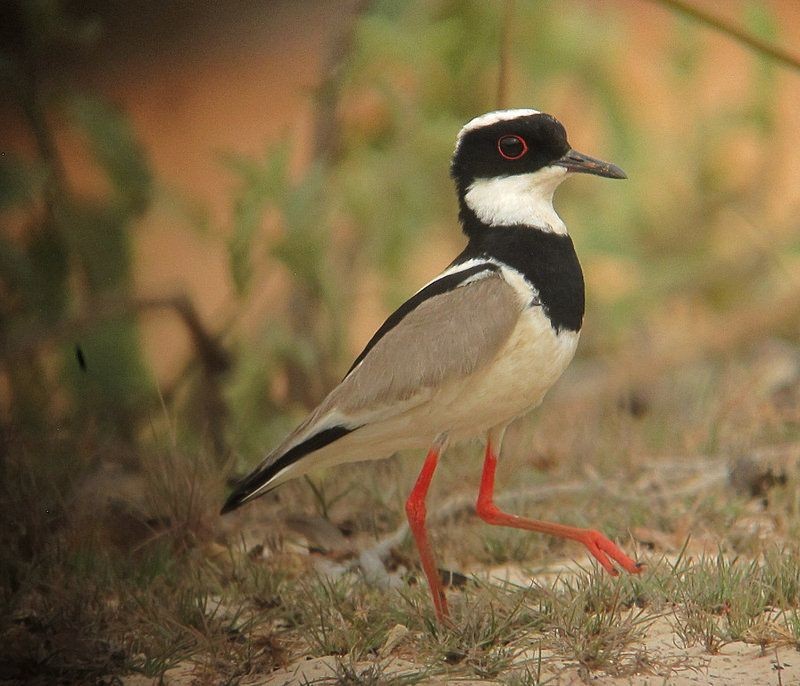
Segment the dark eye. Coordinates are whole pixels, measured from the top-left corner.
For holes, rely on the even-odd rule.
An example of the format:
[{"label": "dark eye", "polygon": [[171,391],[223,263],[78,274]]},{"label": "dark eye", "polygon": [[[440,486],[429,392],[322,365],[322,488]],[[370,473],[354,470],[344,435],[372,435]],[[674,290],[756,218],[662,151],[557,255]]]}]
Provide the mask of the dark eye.
[{"label": "dark eye", "polygon": [[507,135],[500,138],[497,142],[497,147],[500,154],[503,158],[510,160],[516,160],[522,157],[528,151],[528,147],[524,139],[516,135]]}]

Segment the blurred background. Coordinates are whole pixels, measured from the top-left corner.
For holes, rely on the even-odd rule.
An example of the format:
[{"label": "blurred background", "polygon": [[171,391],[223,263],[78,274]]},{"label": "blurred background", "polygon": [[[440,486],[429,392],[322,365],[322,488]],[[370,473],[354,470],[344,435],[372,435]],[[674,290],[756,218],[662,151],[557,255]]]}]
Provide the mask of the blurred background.
[{"label": "blurred background", "polygon": [[[572,234],[586,274],[588,308],[579,356],[558,392],[565,419],[525,420],[510,437],[508,451],[520,459],[533,450],[539,468],[597,445],[590,432],[599,422],[652,421],[622,437],[631,454],[714,454],[797,440],[800,312],[800,159],[800,72],[663,2],[648,0],[482,2],[478,0],[139,2],[18,0],[0,7],[0,459],[3,582],[17,590],[55,532],[69,531],[82,512],[96,523],[113,516],[114,526],[95,535],[128,549],[166,525],[187,546],[218,536],[215,514],[230,474],[242,474],[330,389],[390,310],[450,262],[463,245],[448,168],[456,133],[469,118],[499,106],[531,107],[555,114],[565,125],[575,148],[621,165],[630,178],[624,184],[577,178],[560,188],[555,203]],[[800,5],[794,0],[693,0],[692,4],[769,45],[800,46]],[[586,397],[600,410],[565,447],[556,443],[588,411]],[[81,546],[94,535],[85,525],[72,543]],[[576,387],[596,389],[595,396],[577,396]]]}]

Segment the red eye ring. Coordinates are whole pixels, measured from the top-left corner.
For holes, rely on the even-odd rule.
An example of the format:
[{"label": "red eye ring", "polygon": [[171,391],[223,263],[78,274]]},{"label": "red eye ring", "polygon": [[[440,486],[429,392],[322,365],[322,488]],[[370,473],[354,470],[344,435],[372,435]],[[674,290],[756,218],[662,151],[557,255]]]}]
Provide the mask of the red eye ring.
[{"label": "red eye ring", "polygon": [[528,151],[528,147],[526,141],[520,136],[512,134],[505,135],[498,139],[497,144],[497,148],[500,155],[507,160],[517,160],[524,156]]}]

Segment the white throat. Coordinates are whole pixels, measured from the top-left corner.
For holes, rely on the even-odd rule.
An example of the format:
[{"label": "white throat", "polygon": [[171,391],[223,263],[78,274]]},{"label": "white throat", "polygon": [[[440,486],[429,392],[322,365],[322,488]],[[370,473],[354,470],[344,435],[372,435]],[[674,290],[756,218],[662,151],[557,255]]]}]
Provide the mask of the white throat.
[{"label": "white throat", "polygon": [[510,225],[521,225],[532,226],[545,231],[563,235],[567,235],[567,228],[553,207],[553,194],[560,183],[566,178],[567,170],[559,166],[549,166],[532,173],[490,178],[476,178],[467,189],[465,196],[466,204],[482,222],[491,226]]}]

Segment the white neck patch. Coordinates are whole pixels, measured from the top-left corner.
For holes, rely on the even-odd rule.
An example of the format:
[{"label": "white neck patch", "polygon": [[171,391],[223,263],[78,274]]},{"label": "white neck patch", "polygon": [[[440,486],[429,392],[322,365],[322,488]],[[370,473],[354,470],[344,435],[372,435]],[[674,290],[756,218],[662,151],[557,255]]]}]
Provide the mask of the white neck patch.
[{"label": "white neck patch", "polygon": [[545,231],[563,235],[567,235],[567,228],[553,207],[553,195],[557,186],[567,177],[567,170],[563,167],[551,165],[531,173],[491,178],[479,178],[474,180],[467,189],[464,199],[467,205],[482,222],[491,226],[520,225],[532,226]]}]

